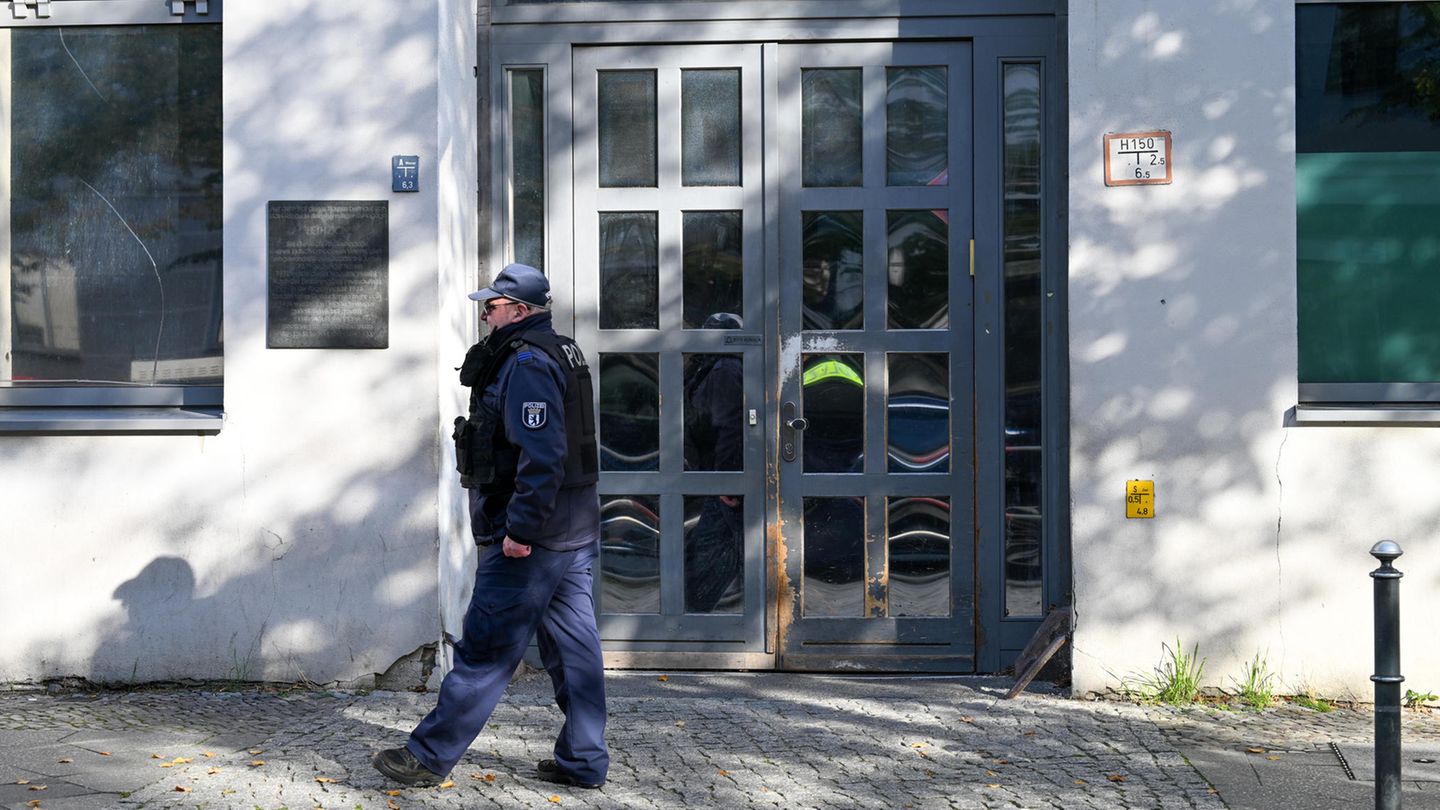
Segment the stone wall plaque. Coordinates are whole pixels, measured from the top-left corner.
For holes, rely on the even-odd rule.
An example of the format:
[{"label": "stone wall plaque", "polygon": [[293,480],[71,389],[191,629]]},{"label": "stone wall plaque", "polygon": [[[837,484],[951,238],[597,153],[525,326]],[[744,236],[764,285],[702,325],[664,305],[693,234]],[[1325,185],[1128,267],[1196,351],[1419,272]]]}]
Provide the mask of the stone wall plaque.
[{"label": "stone wall plaque", "polygon": [[388,349],[388,203],[384,201],[270,201],[267,206],[267,348],[323,348]]}]

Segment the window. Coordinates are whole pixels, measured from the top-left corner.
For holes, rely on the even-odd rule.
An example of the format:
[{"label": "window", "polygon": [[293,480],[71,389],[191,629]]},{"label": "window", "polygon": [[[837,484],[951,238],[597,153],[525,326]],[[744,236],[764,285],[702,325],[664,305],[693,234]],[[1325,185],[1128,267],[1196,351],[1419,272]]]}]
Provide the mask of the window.
[{"label": "window", "polygon": [[[182,16],[169,16],[170,4],[108,2],[106,11],[85,11],[96,5],[54,0],[48,18],[21,20],[0,30],[0,162],[0,320],[0,431],[218,431],[223,375],[221,196],[221,44],[218,20],[191,9]],[[144,13],[138,24],[96,25],[91,15],[111,16],[124,4]]]},{"label": "window", "polygon": [[1297,275],[1299,380],[1301,404],[1440,404],[1440,229],[1440,71],[1440,2],[1315,4],[1297,6]]}]

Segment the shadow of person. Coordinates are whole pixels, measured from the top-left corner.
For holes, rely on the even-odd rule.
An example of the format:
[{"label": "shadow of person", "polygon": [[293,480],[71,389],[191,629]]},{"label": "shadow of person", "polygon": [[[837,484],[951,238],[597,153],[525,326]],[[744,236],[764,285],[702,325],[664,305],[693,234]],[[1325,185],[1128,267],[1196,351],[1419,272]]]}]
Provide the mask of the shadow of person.
[{"label": "shadow of person", "polygon": [[154,559],[132,578],[118,585],[111,596],[120,603],[124,612],[123,623],[103,639],[93,658],[98,668],[91,675],[92,680],[102,683],[133,683],[152,680],[169,680],[180,677],[167,662],[173,660],[184,660],[183,652],[210,641],[198,633],[205,622],[195,596],[195,575],[189,563],[181,558],[168,556]]}]

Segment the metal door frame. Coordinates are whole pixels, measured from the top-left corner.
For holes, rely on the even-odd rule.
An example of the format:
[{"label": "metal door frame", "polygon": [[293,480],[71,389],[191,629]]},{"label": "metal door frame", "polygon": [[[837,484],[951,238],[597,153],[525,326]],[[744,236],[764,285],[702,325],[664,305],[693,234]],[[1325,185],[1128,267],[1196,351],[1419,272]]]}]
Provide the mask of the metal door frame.
[{"label": "metal door frame", "polygon": [[[574,220],[569,135],[576,115],[571,104],[571,49],[589,45],[667,43],[769,43],[799,40],[911,41],[973,39],[973,85],[998,88],[1001,60],[1041,62],[1046,101],[1044,178],[1050,201],[1045,207],[1044,273],[1047,298],[1044,373],[1046,508],[1044,603],[1068,606],[1071,601],[1071,548],[1069,543],[1067,269],[1066,225],[1068,120],[1065,75],[1066,20],[1063,0],[1025,0],[1020,6],[988,0],[944,0],[921,7],[898,0],[882,4],[839,2],[818,12],[813,4],[798,2],[784,19],[769,15],[766,4],[584,3],[489,7],[482,1],[478,38],[485,47],[478,70],[482,132],[480,201],[482,278],[504,265],[506,112],[505,67],[541,67],[547,74],[547,270],[556,281],[556,326],[574,329],[576,314],[572,297]],[[987,572],[998,572],[1001,561],[1003,449],[1000,440],[1002,359],[992,346],[976,345],[974,390],[997,392],[991,400],[976,396],[976,672],[997,672],[1038,628],[1039,618],[1003,619],[1003,591],[985,582]],[[1003,313],[998,299],[1001,227],[999,207],[1000,109],[993,110],[975,110],[975,131],[976,335],[1003,336]],[[744,654],[607,650],[607,664],[624,667],[678,666],[729,669],[767,669],[776,666],[774,623],[770,622],[766,653]],[[770,220],[779,208],[775,155],[767,151],[765,163],[765,280],[769,290],[778,282],[778,230]],[[767,556],[775,536],[778,487],[772,470],[766,469]],[[766,414],[777,414],[764,427],[767,443],[778,448],[778,404],[767,389]],[[779,560],[771,561],[764,585],[769,593],[778,593]],[[765,50],[763,68],[769,77],[778,69],[773,47]],[[779,112],[773,95],[764,100],[766,121],[773,121]],[[923,10],[923,19],[893,16]]]}]

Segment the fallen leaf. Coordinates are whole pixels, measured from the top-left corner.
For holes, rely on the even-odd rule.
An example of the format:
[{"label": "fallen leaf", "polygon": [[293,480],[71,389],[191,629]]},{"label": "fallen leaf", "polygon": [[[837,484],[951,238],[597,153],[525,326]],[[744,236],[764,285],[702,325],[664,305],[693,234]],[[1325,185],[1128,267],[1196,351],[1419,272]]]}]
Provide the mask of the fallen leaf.
[{"label": "fallen leaf", "polygon": [[985,785],[987,788],[996,789],[1000,787],[1000,784],[996,783],[989,783]]},{"label": "fallen leaf", "polygon": [[551,795],[549,798],[549,802],[559,804],[561,800],[560,796],[556,795]]},{"label": "fallen leaf", "polygon": [[729,776],[729,771],[722,769],[717,769],[717,774],[720,776]]},{"label": "fallen leaf", "polygon": [[396,789],[398,790],[392,790],[386,791],[386,795],[393,797],[401,795],[404,791]]},{"label": "fallen leaf", "polygon": [[56,761],[60,764],[71,764],[74,760],[71,758],[62,758]]},{"label": "fallen leaf", "polygon": [[24,779],[16,780],[14,784],[19,785],[25,785],[29,784],[29,780]]},{"label": "fallen leaf", "polygon": [[174,792],[178,792],[185,793],[191,792],[191,788],[186,787],[178,785],[173,788]]},{"label": "fallen leaf", "polygon": [[159,764],[159,768],[172,768],[176,765],[172,762],[164,762]]},{"label": "fallen leaf", "polygon": [[172,760],[172,764],[187,764],[193,761],[192,758],[182,757],[177,757]]},{"label": "fallen leaf", "polygon": [[1088,784],[1086,780],[1080,779],[1075,779],[1073,784],[1080,785],[1084,785]]},{"label": "fallen leaf", "polygon": [[910,747],[918,749],[923,748],[928,744],[923,742],[912,743]]},{"label": "fallen leaf", "polygon": [[152,753],[150,757],[152,759],[161,759],[165,758],[160,755]]},{"label": "fallen leaf", "polygon": [[656,679],[661,682],[666,682],[670,679],[668,675],[661,675]]},{"label": "fallen leaf", "polygon": [[973,724],[975,721],[973,717],[969,716],[964,716],[960,718],[962,722],[969,724]]},{"label": "fallen leaf", "polygon": [[335,779],[323,776],[320,776],[315,778],[316,783],[329,784],[338,782]]},{"label": "fallen leaf", "polygon": [[496,781],[496,775],[492,773],[487,773],[483,776],[484,781],[492,783]]},{"label": "fallen leaf", "polygon": [[98,755],[103,756],[111,756],[111,752],[105,751],[100,751],[99,750]]},{"label": "fallen leaf", "polygon": [[934,771],[929,769],[925,769],[924,772],[928,778],[933,778],[938,774]]},{"label": "fallen leaf", "polygon": [[438,785],[438,787],[444,789],[453,788],[456,784],[451,780],[446,780]]},{"label": "fallen leaf", "polygon": [[1248,747],[1246,750],[1251,753],[1265,753],[1265,749],[1261,747]]},{"label": "fallen leaf", "polygon": [[32,800],[26,802],[26,806],[33,808],[38,808],[42,805],[40,800]]},{"label": "fallen leaf", "polygon": [[201,753],[203,757],[209,758],[213,758],[217,755],[214,752],[206,751]]},{"label": "fallen leaf", "polygon": [[265,765],[266,763],[265,761],[256,759],[249,762],[249,766],[254,767],[259,767]]},{"label": "fallen leaf", "polygon": [[1268,761],[1276,761],[1282,758],[1277,755],[1271,755],[1266,757]]},{"label": "fallen leaf", "polygon": [[387,799],[387,807],[391,810],[400,810],[400,805],[396,803],[393,799]]},{"label": "fallen leaf", "polygon": [[255,749],[249,749],[247,752],[253,756],[263,753],[263,749],[253,748]]},{"label": "fallen leaf", "polygon": [[987,776],[994,776],[998,775],[998,773],[992,770],[987,769],[986,772],[985,772]]},{"label": "fallen leaf", "polygon": [[212,775],[219,774],[222,770],[218,767],[212,767],[207,770],[207,774]]},{"label": "fallen leaf", "polygon": [[1109,781],[1119,783],[1127,781],[1127,776],[1120,774],[1110,774],[1106,776]]},{"label": "fallen leaf", "polygon": [[48,789],[48,785],[39,784],[37,785],[30,785],[28,789],[31,791],[43,791]]},{"label": "fallen leaf", "polygon": [[1009,760],[1001,758],[999,759],[995,759],[994,763],[998,765],[1006,765],[1011,764]]},{"label": "fallen leaf", "polygon": [[1036,732],[1032,730],[1033,731],[1027,731],[1022,733],[1022,736],[1027,737],[1032,737],[1036,735]]},{"label": "fallen leaf", "polygon": [[684,720],[680,720],[675,722],[675,726],[681,728],[685,727],[686,724]]}]

